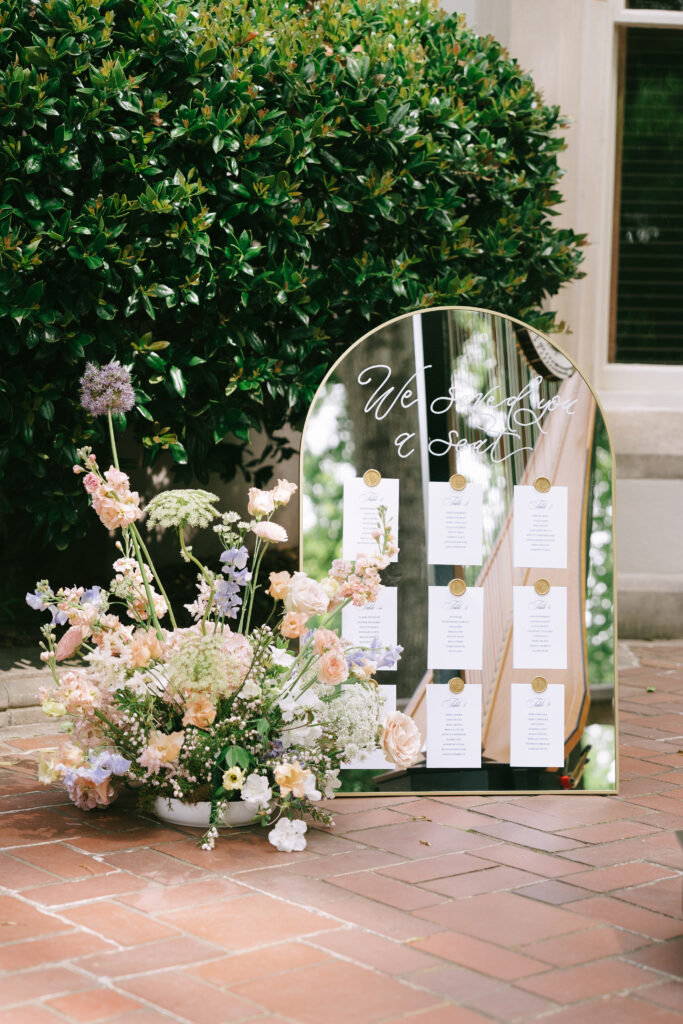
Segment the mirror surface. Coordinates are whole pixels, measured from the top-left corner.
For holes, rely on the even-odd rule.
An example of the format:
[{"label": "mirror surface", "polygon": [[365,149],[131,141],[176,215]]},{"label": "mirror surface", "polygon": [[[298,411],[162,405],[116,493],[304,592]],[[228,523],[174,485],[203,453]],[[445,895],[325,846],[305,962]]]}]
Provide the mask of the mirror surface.
[{"label": "mirror surface", "polygon": [[[426,744],[428,687],[443,695],[454,678],[481,690],[481,767],[417,766],[399,772],[388,765],[363,768],[355,764],[342,774],[345,792],[406,791],[420,792],[578,790],[615,790],[615,636],[613,606],[613,461],[610,440],[595,395],[575,366],[552,342],[518,321],[478,309],[442,308],[403,317],[382,326],[351,346],[329,373],[314,398],[304,430],[301,455],[302,569],[316,579],[325,575],[333,558],[342,558],[345,515],[348,529],[365,472],[376,469],[384,486],[396,481],[399,558],[382,573],[383,584],[396,596],[395,632],[404,653],[395,670],[378,670],[377,683],[395,688],[396,706],[414,719]],[[538,765],[531,756],[511,758],[511,742],[518,742],[511,721],[514,684],[529,684],[540,676],[563,699],[563,763]],[[449,604],[455,606],[458,587],[483,600],[481,655],[472,659],[473,620],[464,618],[465,641],[444,640]],[[550,637],[534,631],[534,619],[519,619],[518,596],[531,595],[533,615],[548,602],[544,587],[556,602],[562,595],[562,627]],[[566,521],[542,518],[548,499],[564,497]],[[460,565],[448,557],[448,544],[471,552]],[[462,763],[462,745],[451,735],[456,763]],[[561,535],[559,559],[549,533],[557,529]],[[446,598],[443,607],[430,606],[440,593]],[[462,507],[472,500],[474,520]]]}]

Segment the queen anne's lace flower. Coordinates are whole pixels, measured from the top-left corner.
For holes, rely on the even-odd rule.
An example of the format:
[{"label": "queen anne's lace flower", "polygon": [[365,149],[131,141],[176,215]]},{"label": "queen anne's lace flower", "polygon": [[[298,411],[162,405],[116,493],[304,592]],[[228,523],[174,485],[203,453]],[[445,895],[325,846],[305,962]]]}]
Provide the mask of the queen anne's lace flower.
[{"label": "queen anne's lace flower", "polygon": [[219,514],[213,504],[219,500],[215,494],[199,489],[178,489],[159,494],[152,499],[147,507],[147,520],[149,528],[157,525],[163,528],[174,527],[180,528],[185,526],[203,528],[209,525]]}]

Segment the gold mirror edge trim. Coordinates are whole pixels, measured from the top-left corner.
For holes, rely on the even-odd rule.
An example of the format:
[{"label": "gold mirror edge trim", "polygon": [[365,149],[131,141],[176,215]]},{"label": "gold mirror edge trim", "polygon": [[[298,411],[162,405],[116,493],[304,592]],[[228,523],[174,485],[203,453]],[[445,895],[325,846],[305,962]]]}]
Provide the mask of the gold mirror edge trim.
[{"label": "gold mirror edge trim", "polygon": [[[316,395],[348,353],[379,331],[406,318],[431,312],[444,312],[454,310],[488,314],[518,324],[544,340],[556,349],[567,359],[582,378],[592,394],[602,418],[610,445],[612,500],[612,551],[616,551],[616,511],[617,484],[614,440],[604,408],[593,386],[571,356],[547,334],[518,318],[489,308],[472,306],[443,305],[420,308],[403,313],[380,324],[368,331],[345,349],[343,353],[334,361],[316,388]],[[584,795],[619,795],[620,763],[619,738],[620,734],[619,715],[618,628],[618,593],[616,564],[613,564],[613,588],[614,678],[615,775],[616,783],[614,790],[561,790],[565,794]],[[545,790],[515,791],[490,791],[451,790],[445,791],[402,791],[376,792],[361,791],[343,796],[372,796],[395,795],[400,796],[459,795],[508,795],[512,792],[521,795],[534,795],[550,792]],[[300,484],[298,497],[299,517],[299,565],[303,572],[301,557],[303,549],[303,489],[301,485],[303,478],[302,468],[305,432],[313,406],[312,400],[302,428],[299,458]]]}]

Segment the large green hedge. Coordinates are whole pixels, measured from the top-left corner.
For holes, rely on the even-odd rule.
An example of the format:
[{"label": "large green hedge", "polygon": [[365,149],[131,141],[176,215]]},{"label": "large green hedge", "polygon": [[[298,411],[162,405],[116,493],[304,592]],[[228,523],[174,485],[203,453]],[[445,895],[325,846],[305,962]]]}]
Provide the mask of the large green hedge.
[{"label": "large green hedge", "polygon": [[76,445],[99,437],[100,426],[77,407],[77,381],[87,359],[102,363],[114,357],[132,366],[139,388],[137,410],[129,417],[152,460],[163,446],[201,478],[212,469],[230,473],[238,442],[263,423],[270,430],[300,416],[330,360],[367,328],[406,310],[438,303],[473,304],[511,313],[548,330],[554,314],[540,311],[543,299],[578,274],[580,236],[551,226],[557,194],[560,111],[545,106],[529,78],[493,39],[476,37],[458,17],[447,17],[425,0],[226,0],[218,4],[149,0],[11,0],[0,5],[0,407],[6,511],[20,512],[43,539],[62,547],[80,530],[86,500],[67,473]]}]

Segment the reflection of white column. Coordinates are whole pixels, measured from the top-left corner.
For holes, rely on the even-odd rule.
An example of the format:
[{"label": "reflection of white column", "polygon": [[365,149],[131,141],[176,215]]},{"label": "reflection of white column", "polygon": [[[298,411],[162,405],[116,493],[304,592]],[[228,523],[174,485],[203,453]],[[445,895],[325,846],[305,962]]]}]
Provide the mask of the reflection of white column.
[{"label": "reflection of white column", "polygon": [[[429,511],[428,507],[429,497],[429,463],[426,390],[424,375],[425,371],[421,314],[414,314],[412,318],[416,378],[417,404],[420,458],[421,466],[425,535],[425,552],[428,544],[428,519]],[[434,584],[434,567],[428,566],[428,584]]]}]

